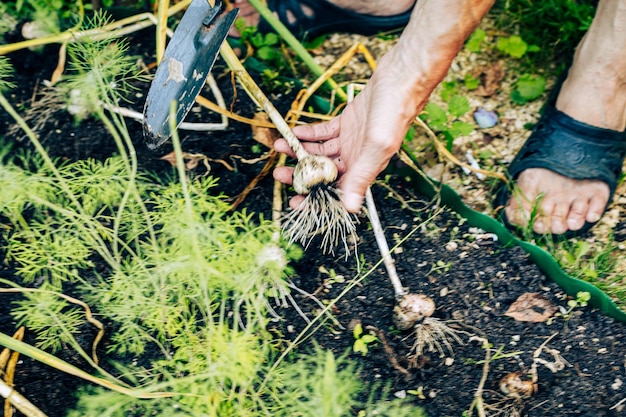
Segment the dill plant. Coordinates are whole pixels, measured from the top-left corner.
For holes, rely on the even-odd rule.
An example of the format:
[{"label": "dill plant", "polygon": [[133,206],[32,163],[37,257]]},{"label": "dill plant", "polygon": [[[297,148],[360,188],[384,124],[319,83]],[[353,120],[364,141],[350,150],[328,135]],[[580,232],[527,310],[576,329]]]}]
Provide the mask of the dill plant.
[{"label": "dill plant", "polygon": [[[74,161],[57,168],[36,138],[0,92],[0,104],[18,121],[36,147],[41,159],[32,173],[19,168],[25,161],[0,165],[0,183],[39,184],[33,188],[9,186],[1,191],[0,214],[6,216],[12,227],[0,231],[22,283],[43,282],[39,288],[31,290],[12,312],[21,323],[37,332],[39,346],[54,350],[67,345],[81,352],[74,337],[84,323],[74,309],[54,296],[54,292],[67,290],[66,282],[72,282],[71,290],[110,324],[107,348],[117,377],[141,387],[143,392],[170,391],[173,397],[145,400],[91,386],[80,391],[78,404],[69,416],[201,415],[212,416],[316,416],[321,411],[351,416],[354,408],[370,408],[380,415],[398,416],[415,415],[420,410],[395,403],[360,404],[355,395],[364,387],[355,381],[356,368],[322,350],[274,366],[273,359],[279,353],[266,327],[275,305],[285,305],[290,298],[289,261],[303,254],[275,239],[277,232],[270,221],[245,212],[230,213],[225,197],[212,192],[217,180],[207,176],[192,181],[182,174],[177,180],[156,184],[138,174],[135,152],[123,119],[105,110],[121,100],[117,86],[132,72],[124,70],[121,75],[110,72],[111,61],[130,63],[119,56],[115,43],[84,39],[69,56],[80,61],[63,88],[90,88],[94,91],[78,94],[92,104],[105,103],[90,107],[118,145],[119,156],[103,161]],[[102,49],[110,61],[106,63],[95,56]],[[137,360],[132,363],[120,361],[130,356]]]}]

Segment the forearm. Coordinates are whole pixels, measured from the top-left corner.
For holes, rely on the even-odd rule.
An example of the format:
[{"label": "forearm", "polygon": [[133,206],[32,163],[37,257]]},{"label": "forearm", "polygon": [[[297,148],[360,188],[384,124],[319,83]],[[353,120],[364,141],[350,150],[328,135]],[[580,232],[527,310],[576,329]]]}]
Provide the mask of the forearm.
[{"label": "forearm", "polygon": [[411,92],[412,103],[403,103],[403,109],[415,116],[422,110],[430,94],[446,75],[453,60],[463,46],[464,42],[475,29],[493,4],[495,0],[418,0],[410,20],[396,46],[381,60],[379,67],[380,72],[394,74],[394,78],[407,90]]}]

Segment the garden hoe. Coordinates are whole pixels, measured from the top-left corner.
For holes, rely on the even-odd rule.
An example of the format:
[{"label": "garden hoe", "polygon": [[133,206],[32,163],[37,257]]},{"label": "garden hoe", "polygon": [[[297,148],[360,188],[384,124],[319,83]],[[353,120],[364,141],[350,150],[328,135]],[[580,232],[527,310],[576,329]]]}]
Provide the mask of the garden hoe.
[{"label": "garden hoe", "polygon": [[216,59],[221,46],[238,14],[238,9],[234,9],[227,13],[222,13],[221,1],[216,1],[213,7],[205,0],[193,0],[182,18],[169,43],[153,80],[145,103],[143,125],[145,143],[151,149],[155,149],[164,143],[171,136],[170,125],[170,108],[172,101],[176,103],[176,124],[177,128],[188,113],[205,83]]}]

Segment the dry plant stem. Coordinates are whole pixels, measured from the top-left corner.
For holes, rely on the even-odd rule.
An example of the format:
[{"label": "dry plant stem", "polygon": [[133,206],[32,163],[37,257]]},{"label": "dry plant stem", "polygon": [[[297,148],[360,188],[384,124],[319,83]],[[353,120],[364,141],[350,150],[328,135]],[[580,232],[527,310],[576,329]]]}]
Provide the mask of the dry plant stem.
[{"label": "dry plant stem", "polygon": [[382,256],[384,264],[388,273],[391,282],[394,288],[396,298],[400,298],[408,292],[403,286],[397,273],[394,261],[391,256],[388,244],[384,235],[384,233],[370,188],[368,187],[365,197],[368,217],[372,226],[376,241]]},{"label": "dry plant stem", "polygon": [[4,346],[8,348],[54,368],[58,370],[112,390],[136,398],[163,398],[175,396],[177,393],[161,392],[147,392],[123,386],[109,380],[94,376],[60,359],[49,353],[23,342],[17,340],[3,333],[0,333],[0,346]]},{"label": "dry plant stem", "polygon": [[[151,13],[146,12],[113,22],[99,28],[76,32],[77,28],[70,29],[62,33],[0,46],[0,55],[4,55],[18,50],[40,46],[49,44],[80,41],[81,38],[88,37],[95,40],[126,35],[157,24],[157,18]],[[170,17],[186,8],[191,2],[191,0],[184,0],[168,9],[168,15]]]},{"label": "dry plant stem", "polygon": [[170,0],[158,0],[157,19],[156,42],[156,56],[157,64],[160,64],[165,51],[166,40],[168,11],[170,4]]},{"label": "dry plant stem", "polygon": [[610,410],[613,410],[618,408],[622,405],[626,403],[626,396],[625,398],[621,400],[610,408]]},{"label": "dry plant stem", "polygon": [[[105,374],[113,378],[113,376],[108,374],[102,369],[98,368],[99,360],[96,353],[98,344],[104,336],[104,327],[102,323],[93,317],[90,307],[82,301],[62,293],[51,291],[44,291],[59,297],[64,299],[70,303],[80,306],[84,309],[85,319],[99,330],[92,344],[92,361],[87,357],[84,358],[91,363],[90,364]],[[0,293],[34,293],[42,291],[41,289],[27,288],[20,287],[18,288],[4,288],[0,289]]]},{"label": "dry plant stem", "polygon": [[374,326],[367,326],[367,330],[374,330],[378,336],[382,344],[385,351],[389,357],[392,365],[395,369],[404,374],[410,377],[410,371],[401,365],[400,364],[395,353],[393,349],[388,342],[385,335],[384,331]]},{"label": "dry plant stem", "polygon": [[[8,386],[13,387],[13,383],[15,374],[15,370],[19,359],[19,352],[12,352],[6,347],[0,354],[0,374],[4,374],[4,381]],[[4,403],[4,413],[5,417],[11,417],[13,414],[13,409],[9,400],[7,399]],[[22,341],[25,331],[25,327],[22,326],[14,333],[13,338]]]},{"label": "dry plant stem", "polygon": [[[222,94],[213,76],[210,73],[206,81],[209,86],[216,99],[217,104],[212,103],[207,99],[201,96],[196,97],[196,102],[202,106],[210,109],[221,115],[221,123],[204,123],[182,122],[178,127],[179,130],[197,131],[220,131],[225,130],[228,126],[228,116],[236,120],[251,124],[259,124],[251,119],[247,119],[227,111],[225,102]],[[103,107],[110,111],[135,120],[142,121],[144,117],[142,113],[122,107],[112,106],[102,102]],[[274,127],[274,125],[269,125],[266,127]]]},{"label": "dry plant stem", "polygon": [[435,134],[425,122],[416,116],[415,120],[417,124],[424,129],[428,137],[432,140],[436,147],[438,152],[453,163],[470,171],[499,179],[508,184],[509,182],[508,178],[504,175],[494,172],[476,168],[461,161],[452,154],[447,149],[439,140]]},{"label": "dry plant stem", "polygon": [[0,395],[7,400],[19,411],[23,414],[28,417],[44,417],[48,416],[45,414],[35,406],[31,402],[0,379]]},{"label": "dry plant stem", "polygon": [[482,396],[486,382],[489,372],[489,366],[491,358],[491,354],[489,345],[489,341],[485,338],[476,336],[469,339],[481,342],[482,346],[485,351],[485,357],[481,379],[474,395],[474,399],[470,407],[468,416],[471,417],[473,409],[476,408],[479,417],[486,417],[486,414],[484,406],[484,401]]},{"label": "dry plant stem", "polygon": [[[345,52],[316,80],[305,90],[302,90],[294,103],[290,112],[298,113],[302,112],[308,100],[326,81],[331,79],[332,76],[344,68],[357,52],[361,53],[372,70],[376,69],[376,62],[375,60],[367,48],[362,44],[357,42]],[[348,100],[350,101],[354,96],[353,91],[350,90],[354,84],[349,84],[348,89]]]},{"label": "dry plant stem", "polygon": [[289,145],[296,155],[298,161],[309,155],[291,129],[285,120],[245,69],[240,61],[228,43],[224,42],[220,50],[221,55],[231,69],[236,75],[241,84],[251,98],[264,110],[279,132],[287,141]]}]

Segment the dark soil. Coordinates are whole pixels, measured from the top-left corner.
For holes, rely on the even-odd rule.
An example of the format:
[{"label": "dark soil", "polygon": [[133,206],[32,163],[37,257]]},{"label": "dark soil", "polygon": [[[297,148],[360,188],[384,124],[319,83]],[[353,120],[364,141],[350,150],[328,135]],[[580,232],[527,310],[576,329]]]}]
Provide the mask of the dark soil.
[{"label": "dark soil", "polygon": [[[624,325],[590,308],[576,308],[570,315],[553,317],[551,324],[518,322],[503,313],[523,293],[539,293],[556,305],[566,307],[567,295],[549,280],[519,247],[504,247],[491,236],[473,228],[455,214],[413,193],[406,179],[391,175],[384,184],[375,184],[372,189],[390,246],[401,242],[393,254],[400,277],[409,291],[427,294],[435,300],[437,307],[434,316],[458,331],[463,343],[450,342],[454,352],[427,352],[419,358],[411,357],[414,335],[393,330],[392,315],[395,298],[371,230],[363,217],[359,229],[358,254],[363,272],[377,265],[373,272],[364,277],[358,273],[355,257],[345,258],[343,253],[324,255],[313,244],[295,266],[294,284],[322,302],[333,300],[355,280],[359,280],[332,308],[332,320],[326,320],[313,337],[317,343],[340,354],[347,353],[361,365],[360,377],[370,386],[389,382],[391,395],[408,397],[425,408],[429,416],[460,416],[469,409],[482,377],[486,376],[483,395],[486,406],[496,406],[487,415],[498,415],[509,406],[526,416],[626,416],[626,337]],[[181,131],[184,151],[203,154],[215,160],[224,160],[237,168],[233,172],[219,163],[211,163],[211,174],[220,178],[220,190],[235,198],[262,170],[266,161],[243,163],[260,155],[253,152],[255,142],[247,125],[232,121],[227,131],[206,134]],[[89,157],[103,159],[115,151],[110,137],[97,121],[91,119],[75,126],[71,117],[60,111],[38,132],[53,156],[71,160]],[[67,396],[81,382],[24,357],[17,369],[16,388],[50,416],[63,416],[74,400]],[[19,86],[10,97],[14,105],[30,107],[35,89],[52,71],[56,63],[57,49],[49,46],[40,54],[22,50],[11,57]],[[545,342],[548,349],[557,349],[567,363],[564,369],[553,372],[543,365],[537,367],[537,390],[529,399],[504,401],[497,392],[500,379],[508,373],[531,370],[534,354]],[[142,170],[169,176],[173,169],[158,157],[170,151],[167,144],[156,153],[150,152],[141,144],[141,125],[128,121],[136,141]],[[251,192],[240,207],[269,216],[272,199],[272,179],[266,176]],[[293,308],[278,310],[284,320],[272,324],[286,337],[295,337],[307,324]],[[379,337],[365,356],[351,351],[354,338],[351,330],[356,322]],[[9,334],[15,331],[15,324],[9,316],[10,304],[17,296],[0,294],[0,331]],[[240,91],[232,104],[236,112],[251,118],[254,108]],[[320,307],[310,297],[295,295],[298,304],[311,319]],[[487,354],[480,341],[470,339],[472,335],[488,340],[492,358],[486,375],[483,363]],[[222,75],[217,78],[228,101],[232,94],[229,76]],[[9,132],[10,122],[6,114],[0,114],[0,137]],[[289,107],[292,97],[272,97],[281,111]],[[138,39],[132,43],[139,53],[154,50]],[[555,358],[545,349],[539,357],[551,363]],[[63,358],[81,367],[80,361],[68,353]],[[3,277],[12,278],[10,264],[2,273]],[[214,74],[223,74],[223,67],[219,61]],[[154,59],[146,52],[143,59],[149,63]],[[29,147],[25,140],[17,147]],[[141,110],[141,96],[136,106]],[[214,116],[203,114],[205,120]]]}]

